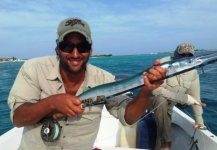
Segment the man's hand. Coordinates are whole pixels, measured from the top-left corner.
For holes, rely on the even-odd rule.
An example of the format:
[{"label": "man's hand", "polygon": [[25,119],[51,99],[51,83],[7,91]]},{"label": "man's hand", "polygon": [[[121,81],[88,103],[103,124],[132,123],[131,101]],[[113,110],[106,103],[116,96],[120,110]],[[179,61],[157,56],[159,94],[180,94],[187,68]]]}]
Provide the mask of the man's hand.
[{"label": "man's hand", "polygon": [[54,119],[60,118],[61,117],[65,115],[69,117],[73,117],[74,116],[77,114],[83,113],[84,111],[84,110],[81,106],[82,104],[80,100],[75,96],[74,96],[70,94],[64,93],[62,94],[58,94],[53,96],[52,95],[53,99],[51,103],[51,107],[52,105],[53,109],[55,109],[61,113],[57,113],[53,115]]},{"label": "man's hand", "polygon": [[158,87],[165,81],[161,80],[157,82],[151,83],[152,82],[156,80],[160,79],[166,76],[166,70],[160,66],[157,66],[160,64],[160,60],[156,60],[154,63],[154,66],[146,72],[144,74],[144,82],[147,88],[151,90],[158,88]]},{"label": "man's hand", "polygon": [[206,129],[206,126],[205,126],[201,124],[195,123],[193,127],[193,128]]}]

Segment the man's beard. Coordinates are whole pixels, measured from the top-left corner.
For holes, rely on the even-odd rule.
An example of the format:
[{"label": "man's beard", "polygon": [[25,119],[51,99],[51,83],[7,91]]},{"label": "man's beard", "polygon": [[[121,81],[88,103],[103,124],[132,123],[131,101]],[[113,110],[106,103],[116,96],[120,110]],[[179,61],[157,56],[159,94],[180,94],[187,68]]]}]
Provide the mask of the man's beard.
[{"label": "man's beard", "polygon": [[70,67],[70,66],[67,62],[63,61],[60,57],[60,64],[66,72],[70,73],[71,74],[78,74],[85,70],[86,69],[86,65],[88,61],[88,58],[85,62],[84,61],[80,67],[75,69]]}]

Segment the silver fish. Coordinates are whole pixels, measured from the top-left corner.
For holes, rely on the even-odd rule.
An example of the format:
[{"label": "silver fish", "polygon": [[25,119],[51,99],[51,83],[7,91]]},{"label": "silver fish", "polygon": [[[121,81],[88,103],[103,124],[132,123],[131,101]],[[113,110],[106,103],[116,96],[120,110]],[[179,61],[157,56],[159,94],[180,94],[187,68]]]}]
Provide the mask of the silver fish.
[{"label": "silver fish", "polygon": [[[82,101],[83,105],[82,106],[83,108],[89,106],[100,104],[112,97],[116,96],[143,86],[145,86],[143,78],[143,73],[148,71],[150,68],[147,69],[133,76],[126,79],[101,85],[97,86],[93,88],[89,89],[78,96]],[[167,73],[166,77],[153,81],[153,83],[162,80],[166,79],[185,72],[202,67],[215,62],[217,61],[217,52],[209,54],[208,54],[195,57],[195,56],[190,57],[186,57],[181,59],[174,60],[160,64],[160,66],[166,69]]]}]

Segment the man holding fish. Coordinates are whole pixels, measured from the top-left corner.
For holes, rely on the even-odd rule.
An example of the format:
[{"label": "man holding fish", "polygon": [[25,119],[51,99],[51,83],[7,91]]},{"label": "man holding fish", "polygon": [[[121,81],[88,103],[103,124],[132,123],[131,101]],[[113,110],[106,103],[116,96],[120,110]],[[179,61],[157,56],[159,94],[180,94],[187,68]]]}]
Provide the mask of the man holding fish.
[{"label": "man holding fish", "polygon": [[[55,51],[57,55],[30,59],[23,64],[17,76],[9,95],[8,102],[11,112],[11,119],[14,125],[18,127],[24,127],[22,138],[19,149],[43,150],[50,149],[77,149],[88,150],[92,149],[99,129],[99,125],[101,118],[101,112],[104,105],[99,105],[83,108],[81,100],[77,96],[90,88],[115,81],[115,77],[110,73],[87,62],[93,51],[92,46],[93,43],[89,26],[85,21],[79,18],[67,18],[60,22],[57,31],[58,36],[56,41],[57,45]],[[151,84],[151,81],[163,78],[166,74],[165,69],[157,65],[161,62],[155,61],[154,66],[144,73],[144,82],[146,86],[142,87],[137,96],[133,99],[125,95],[121,95],[113,97],[106,101],[105,105],[110,114],[119,119],[123,125],[132,125],[142,116],[147,108],[152,91],[161,85],[163,81],[156,82]],[[59,116],[53,117],[56,114],[60,114]]]}]

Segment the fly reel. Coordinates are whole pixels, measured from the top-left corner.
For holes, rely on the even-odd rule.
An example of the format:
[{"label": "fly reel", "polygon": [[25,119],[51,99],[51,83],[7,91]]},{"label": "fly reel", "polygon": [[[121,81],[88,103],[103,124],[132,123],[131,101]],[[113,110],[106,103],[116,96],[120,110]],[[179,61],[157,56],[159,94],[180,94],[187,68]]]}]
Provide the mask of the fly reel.
[{"label": "fly reel", "polygon": [[61,130],[60,124],[56,121],[52,119],[47,119],[47,121],[46,119],[42,125],[41,130],[41,137],[43,141],[48,142],[53,142],[59,139]]}]

